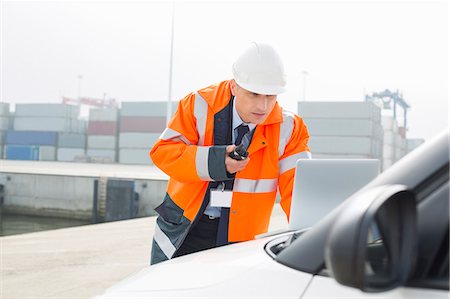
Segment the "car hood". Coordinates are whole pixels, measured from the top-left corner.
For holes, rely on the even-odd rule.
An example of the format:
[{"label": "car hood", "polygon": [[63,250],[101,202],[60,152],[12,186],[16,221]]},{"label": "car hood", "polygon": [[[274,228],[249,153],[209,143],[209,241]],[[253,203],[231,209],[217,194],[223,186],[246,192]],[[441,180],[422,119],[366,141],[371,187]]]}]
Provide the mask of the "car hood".
[{"label": "car hood", "polygon": [[264,246],[272,237],[220,247],[180,257],[148,267],[107,290],[103,295],[96,298],[113,298],[190,297],[259,297],[298,297],[306,287],[312,277],[310,274],[291,269],[274,261],[264,250]]}]

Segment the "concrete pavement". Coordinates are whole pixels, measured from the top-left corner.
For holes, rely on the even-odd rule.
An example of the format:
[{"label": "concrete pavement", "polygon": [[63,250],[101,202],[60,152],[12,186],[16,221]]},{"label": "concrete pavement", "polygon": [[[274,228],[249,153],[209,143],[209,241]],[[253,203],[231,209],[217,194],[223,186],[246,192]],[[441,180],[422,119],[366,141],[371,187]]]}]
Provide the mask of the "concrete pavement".
[{"label": "concrete pavement", "polygon": [[[106,289],[117,282],[149,265],[149,259],[152,239],[156,217],[146,217],[131,220],[91,225],[5,237],[0,237],[0,298],[9,299],[64,298],[90,298],[101,293]],[[277,230],[287,227],[286,217],[277,203],[273,211],[269,231]]]}]

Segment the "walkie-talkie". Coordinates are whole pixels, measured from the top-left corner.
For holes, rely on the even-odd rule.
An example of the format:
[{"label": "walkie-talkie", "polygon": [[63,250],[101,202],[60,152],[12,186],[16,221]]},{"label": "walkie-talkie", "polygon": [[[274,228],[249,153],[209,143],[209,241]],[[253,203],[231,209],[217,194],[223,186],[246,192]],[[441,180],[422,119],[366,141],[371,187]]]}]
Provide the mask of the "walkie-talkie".
[{"label": "walkie-talkie", "polygon": [[236,160],[240,161],[241,160],[245,160],[248,156],[249,154],[247,150],[249,146],[254,133],[255,129],[253,129],[245,134],[243,138],[242,139],[242,143],[235,147],[235,149],[231,152],[229,153],[229,157]]},{"label": "walkie-talkie", "polygon": [[235,148],[232,152],[229,153],[229,157],[236,160],[243,160],[247,158],[248,157],[248,153],[243,143],[236,147]]}]

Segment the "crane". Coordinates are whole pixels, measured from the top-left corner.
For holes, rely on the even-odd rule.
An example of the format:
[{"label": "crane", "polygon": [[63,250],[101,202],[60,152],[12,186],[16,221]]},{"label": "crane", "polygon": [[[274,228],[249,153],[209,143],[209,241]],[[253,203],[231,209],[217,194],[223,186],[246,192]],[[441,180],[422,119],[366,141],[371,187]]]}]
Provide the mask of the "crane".
[{"label": "crane", "polygon": [[61,101],[65,104],[75,104],[80,105],[82,104],[96,107],[107,108],[116,108],[119,106],[118,105],[117,101],[113,98],[106,99],[106,98],[101,99],[99,98],[82,97],[78,98],[71,98],[63,96]]},{"label": "crane", "polygon": [[403,98],[402,94],[397,90],[396,92],[392,92],[388,89],[378,93],[372,93],[372,95],[365,95],[365,101],[374,101],[381,100],[383,103],[385,108],[390,107],[390,103],[393,102],[393,116],[396,121],[397,119],[397,104],[403,108],[403,126],[406,131],[407,125],[407,110],[410,106]]}]

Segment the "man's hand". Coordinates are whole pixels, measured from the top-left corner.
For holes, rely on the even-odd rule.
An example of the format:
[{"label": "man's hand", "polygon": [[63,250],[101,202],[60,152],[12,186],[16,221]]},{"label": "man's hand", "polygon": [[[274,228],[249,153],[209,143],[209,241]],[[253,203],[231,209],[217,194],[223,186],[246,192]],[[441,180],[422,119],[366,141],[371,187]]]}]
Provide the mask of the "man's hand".
[{"label": "man's hand", "polygon": [[231,174],[233,174],[240,171],[244,169],[248,163],[250,159],[248,157],[245,159],[240,161],[232,159],[227,155],[232,152],[236,146],[234,145],[228,145],[226,149],[226,156],[225,160],[226,170]]}]

